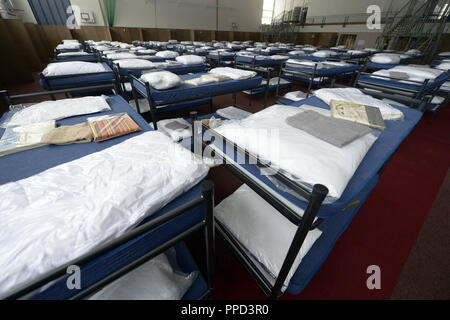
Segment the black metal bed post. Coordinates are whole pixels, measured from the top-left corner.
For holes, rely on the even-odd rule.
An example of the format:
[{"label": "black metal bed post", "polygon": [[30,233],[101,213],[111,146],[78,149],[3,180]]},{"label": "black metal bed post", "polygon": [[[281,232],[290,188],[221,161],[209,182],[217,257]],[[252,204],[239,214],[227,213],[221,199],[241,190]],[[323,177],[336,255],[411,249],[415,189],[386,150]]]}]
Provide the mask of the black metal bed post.
[{"label": "black metal bed post", "polygon": [[151,116],[155,131],[156,130],[158,130],[157,126],[156,111],[156,107],[154,103],[151,95],[150,86],[148,82],[145,82],[145,86],[147,94],[147,99],[149,104]]},{"label": "black metal bed post", "polygon": [[[39,75],[40,78],[44,85],[46,90],[52,91],[52,89],[49,84],[46,78],[42,73],[42,71]],[[52,94],[50,94],[51,99],[54,101],[56,100],[56,97]]]},{"label": "black metal bed post", "polygon": [[309,200],[310,200],[301,220],[292,242],[272,290],[270,298],[273,299],[277,299],[282,293],[282,288],[290,270],[291,270],[293,264],[307,235],[310,230],[312,225],[323,202],[328,193],[328,189],[324,186],[319,184],[314,186]]},{"label": "black metal bed post", "polygon": [[316,72],[318,64],[319,63],[315,63],[313,70],[313,72],[311,76],[311,79],[308,86],[307,94],[306,98],[308,98],[310,94],[315,77]]},{"label": "black metal bed post", "polygon": [[284,70],[286,63],[287,62],[282,62],[280,66],[280,68],[278,74],[278,81],[275,94],[275,104],[278,100],[279,96],[279,90],[280,82],[283,68]]},{"label": "black metal bed post", "polygon": [[191,122],[192,140],[191,148],[191,152],[195,154],[196,133],[195,126],[195,122],[197,121],[198,115],[197,111],[191,111],[190,114]]},{"label": "black metal bed post", "polygon": [[207,180],[202,183],[201,187],[202,191],[202,197],[204,201],[205,221],[205,226],[204,231],[206,251],[207,282],[211,292],[210,297],[212,299],[214,298],[215,288],[214,282],[215,274],[215,232],[214,209],[214,182]]},{"label": "black metal bed post", "polygon": [[138,99],[137,93],[135,88],[133,84],[132,87],[131,85],[133,99],[135,100],[136,108],[137,112],[140,114],[141,114],[141,111]]},{"label": "black metal bed post", "polygon": [[7,90],[1,90],[0,92],[0,96],[3,97],[4,101],[7,105],[8,107],[12,105],[13,105],[12,101]]},{"label": "black metal bed post", "polygon": [[267,103],[269,91],[270,83],[271,71],[269,66],[267,69],[267,78],[265,87],[264,96],[264,108],[268,107],[267,106]]}]

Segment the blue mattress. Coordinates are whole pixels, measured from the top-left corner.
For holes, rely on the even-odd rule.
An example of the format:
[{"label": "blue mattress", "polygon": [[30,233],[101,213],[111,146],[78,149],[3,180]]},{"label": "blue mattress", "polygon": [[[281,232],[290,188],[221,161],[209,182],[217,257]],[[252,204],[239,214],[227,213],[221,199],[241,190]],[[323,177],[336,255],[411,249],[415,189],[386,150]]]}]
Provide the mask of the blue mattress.
[{"label": "blue mattress", "polygon": [[[421,118],[423,114],[415,109],[398,107],[405,115],[404,121],[386,121],[387,129],[381,132],[379,138],[369,151],[350,181],[340,199],[330,204],[323,204],[317,216],[323,218],[327,218],[334,215],[346,207],[365,187],[376,175],[390,157],[415,126]],[[297,206],[305,209],[307,203],[299,199],[288,193],[284,192],[279,189],[265,176],[260,174],[260,170],[257,166],[249,164],[242,164],[241,166],[260,180],[274,191]],[[316,97],[312,97],[296,102],[291,102],[290,105],[295,106],[300,106],[304,104],[329,109],[328,105],[324,102]]]},{"label": "blue mattress", "polygon": [[236,58],[236,62],[239,62],[249,64],[254,64],[258,66],[278,66],[280,65],[287,60],[280,60],[270,59],[270,58],[262,60],[263,59],[254,59],[253,57],[241,56],[237,56]]},{"label": "blue mattress", "polygon": [[67,56],[57,57],[53,60],[56,62],[79,61],[83,61],[92,62],[97,61],[97,57],[95,55],[91,54],[90,55],[78,56]]},{"label": "blue mattress", "polygon": [[48,88],[41,78],[40,83],[43,88],[47,90],[56,89],[61,89],[79,87],[100,84],[108,84],[115,80],[115,75],[111,68],[105,63],[102,63],[107,71],[99,73],[84,74],[78,75],[70,75],[50,77],[46,77],[46,80],[49,86]]},{"label": "blue mattress", "polygon": [[[241,91],[259,86],[263,77],[257,76],[252,78],[243,80],[229,80],[216,83],[211,83],[203,85],[195,86],[184,83],[180,86],[176,88],[165,90],[157,90],[153,88],[150,88],[152,97],[155,102],[167,102],[193,98],[203,95],[217,95],[223,92],[236,91]],[[196,78],[208,73],[198,73],[196,74],[180,76],[183,81]],[[145,96],[146,90],[142,84],[134,80],[133,82],[137,90]]]},{"label": "blue mattress", "polygon": [[[220,60],[223,61],[230,61],[234,60],[235,55],[232,53],[228,53],[230,54],[221,54],[220,56]],[[219,60],[219,55],[217,54],[212,54],[210,53],[206,56],[210,59],[215,60]]]},{"label": "blue mattress", "polygon": [[[289,89],[292,87],[292,83],[290,82],[288,83],[280,83],[279,88],[280,90],[285,89]],[[266,87],[259,87],[261,88],[252,89],[251,92],[253,94],[257,94],[265,92]],[[269,91],[274,91],[277,89],[277,85],[269,85],[268,90]]]},{"label": "blue mattress", "polygon": [[[357,64],[353,64],[349,66],[336,67],[330,68],[317,68],[315,72],[316,77],[323,76],[327,76],[329,77],[341,74],[346,73],[354,72],[360,68]],[[290,65],[286,65],[285,69],[288,70],[301,72],[313,74],[312,73],[315,69],[311,67],[299,67]]]},{"label": "blue mattress", "polygon": [[374,70],[382,70],[390,69],[398,65],[399,64],[388,64],[376,63],[371,61],[367,61],[366,66],[367,69]]},{"label": "blue mattress", "polygon": [[[376,78],[369,75],[362,75],[359,77],[359,81],[369,82],[369,83],[387,87],[392,88],[396,88],[406,90],[416,91],[420,90],[422,84],[405,83],[400,81],[387,79]],[[424,89],[425,92],[440,86],[444,83],[450,78],[450,74],[443,73],[433,81],[428,82]]]},{"label": "blue mattress", "polygon": [[[153,130],[149,124],[119,95],[108,97],[108,102],[111,107],[110,111],[99,113],[104,114],[127,112],[142,129],[142,131],[99,143],[77,144],[62,146],[46,146],[0,157],[0,169],[2,173],[0,177],[0,184],[24,179],[66,162],[78,159],[89,154],[100,151],[147,131]],[[107,254],[83,267],[82,287],[86,287],[96,280],[100,279],[129,262],[161,244],[177,234],[196,224],[203,219],[203,207],[200,205],[159,227]],[[200,184],[190,190],[171,202],[155,214],[143,221],[144,223],[200,196],[201,192]],[[36,296],[35,299],[63,299],[73,295],[75,291],[68,291],[65,280],[56,283],[49,289]],[[197,268],[184,247],[180,243],[177,247],[177,258],[182,269],[186,272],[190,272]],[[200,275],[184,297],[190,299],[196,299],[207,290],[206,283]],[[92,115],[83,115],[57,121],[59,125],[73,125],[84,121]],[[4,129],[0,129],[0,135],[3,134]]]},{"label": "blue mattress", "polygon": [[359,204],[346,210],[342,210],[337,214],[327,219],[325,219],[318,229],[322,231],[322,235],[317,240],[302,260],[296,271],[290,281],[287,292],[293,295],[300,294],[308,284],[320,268],[326,259],[341,235],[347,228],[371,192],[378,182],[379,176],[375,175],[355,197],[355,199],[359,200]]},{"label": "blue mattress", "polygon": [[315,78],[311,81],[311,78],[299,76],[298,75],[286,74],[282,74],[281,77],[288,80],[301,82],[309,84],[311,82],[312,82],[313,85],[322,85],[331,83],[331,79],[325,77],[321,77],[319,78],[321,79],[316,79],[317,77]]},{"label": "blue mattress", "polygon": [[205,64],[195,64],[193,65],[174,65],[166,67],[150,68],[120,68],[120,75],[123,76],[128,76],[128,75],[130,71],[134,76],[139,77],[141,76],[143,71],[158,69],[164,70],[172,72],[176,74],[194,73],[203,71],[207,68]]}]

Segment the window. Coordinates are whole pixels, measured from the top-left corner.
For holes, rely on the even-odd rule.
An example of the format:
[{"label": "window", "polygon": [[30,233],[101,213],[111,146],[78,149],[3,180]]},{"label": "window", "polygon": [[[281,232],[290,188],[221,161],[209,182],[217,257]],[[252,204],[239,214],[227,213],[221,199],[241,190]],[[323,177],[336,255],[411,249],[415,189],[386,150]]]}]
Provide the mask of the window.
[{"label": "window", "polygon": [[264,0],[263,5],[262,19],[261,22],[263,24],[271,24],[273,15],[274,8],[274,4],[275,0]]}]

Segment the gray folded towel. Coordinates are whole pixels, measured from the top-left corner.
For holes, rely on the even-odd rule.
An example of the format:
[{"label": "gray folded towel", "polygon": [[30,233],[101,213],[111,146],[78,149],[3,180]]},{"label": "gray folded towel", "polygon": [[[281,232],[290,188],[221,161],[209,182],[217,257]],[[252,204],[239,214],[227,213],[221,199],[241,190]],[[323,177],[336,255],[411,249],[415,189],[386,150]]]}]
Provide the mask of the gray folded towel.
[{"label": "gray folded towel", "polygon": [[314,111],[309,110],[299,113],[286,119],[287,124],[295,128],[302,130],[315,137],[340,148],[365,135],[372,131],[369,127],[346,120],[338,119],[324,116]]}]

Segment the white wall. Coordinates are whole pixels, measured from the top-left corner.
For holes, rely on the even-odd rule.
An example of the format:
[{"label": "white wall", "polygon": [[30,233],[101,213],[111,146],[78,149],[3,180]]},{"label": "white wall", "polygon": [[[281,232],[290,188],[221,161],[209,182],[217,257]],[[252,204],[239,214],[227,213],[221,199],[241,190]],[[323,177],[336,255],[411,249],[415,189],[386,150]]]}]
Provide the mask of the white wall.
[{"label": "white wall", "polygon": [[19,10],[21,11],[17,11],[17,14],[19,18],[28,23],[37,23],[37,22],[32,11],[30,6],[27,0],[11,0],[11,4],[12,3],[14,8]]},{"label": "white wall", "polygon": [[219,9],[218,30],[233,31],[232,23],[236,23],[238,28],[234,31],[258,32],[261,22],[263,4],[263,0],[219,0]]},{"label": "white wall", "polygon": [[82,24],[79,16],[76,16],[78,24],[80,25],[101,26],[105,26],[105,20],[100,6],[100,2],[97,0],[70,0],[70,1],[73,6],[79,6],[81,11],[88,11],[93,13],[95,20],[95,24]]}]

